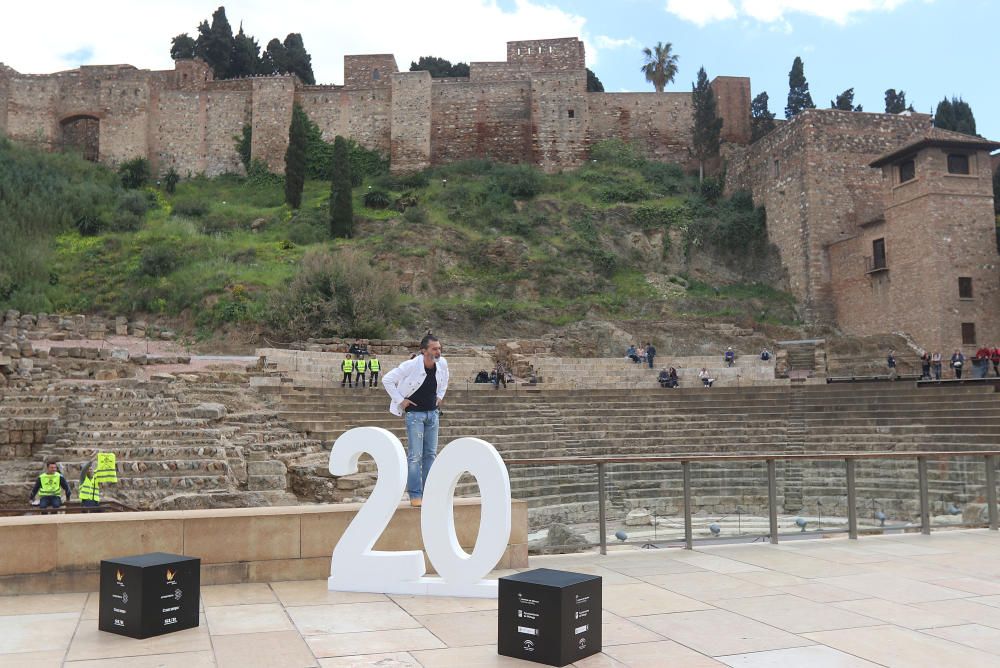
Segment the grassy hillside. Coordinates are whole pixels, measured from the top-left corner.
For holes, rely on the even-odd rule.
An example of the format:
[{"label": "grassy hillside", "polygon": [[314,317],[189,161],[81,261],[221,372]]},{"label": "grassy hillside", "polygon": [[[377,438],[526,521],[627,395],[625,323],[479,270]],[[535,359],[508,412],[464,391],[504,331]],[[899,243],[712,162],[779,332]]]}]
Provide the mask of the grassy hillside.
[{"label": "grassy hillside", "polygon": [[472,338],[535,333],[589,318],[625,319],[716,318],[749,324],[794,324],[794,300],[779,289],[780,273],[775,251],[766,242],[763,211],[754,209],[747,195],[721,198],[717,179],[700,185],[675,166],[643,161],[620,142],[595,146],[592,163],[571,172],[547,175],[531,167],[470,161],[401,176],[385,174],[368,177],[354,190],[355,234],[351,240],[328,238],[328,182],[308,181],[300,211],[284,206],[282,179],[255,169],[250,177],[228,176],[183,180],[172,195],[155,186],[126,191],[114,172],[67,155],[42,154],[0,141],[0,242],[19,251],[0,258],[0,307],[29,311],[146,314],[168,318],[205,337],[224,331],[260,331],[285,340],[307,336],[386,336],[428,327]]}]

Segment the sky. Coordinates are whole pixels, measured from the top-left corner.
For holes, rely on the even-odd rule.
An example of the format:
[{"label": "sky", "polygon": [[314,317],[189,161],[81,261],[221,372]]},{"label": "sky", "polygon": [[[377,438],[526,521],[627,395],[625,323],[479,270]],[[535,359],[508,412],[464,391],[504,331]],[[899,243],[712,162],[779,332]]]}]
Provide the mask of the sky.
[{"label": "sky", "polygon": [[[995,0],[582,0],[281,0],[225,2],[227,16],[235,31],[240,24],[263,45],[272,38],[299,31],[310,54],[317,83],[342,83],[344,54],[393,53],[402,70],[423,54],[459,61],[504,60],[507,40],[578,36],[585,42],[588,64],[609,91],[653,91],[640,72],[643,47],[669,41],[679,58],[679,73],[667,91],[689,90],[700,66],[710,75],[749,76],[753,95],[768,91],[771,111],[782,117],[788,90],[788,72],[796,55],[802,57],[814,103],[825,108],[843,89],[855,88],[855,102],[868,111],[884,111],[884,90],[900,88],[917,111],[931,113],[943,96],[960,96],[973,107],[979,134],[1000,141],[1000,48],[994,45],[992,27],[1000,26],[1000,3]],[[47,73],[89,64],[127,63],[143,69],[171,69],[170,38],[185,31],[194,36],[199,22],[210,17],[217,3],[174,0],[170,3],[109,0],[74,1],[6,2],[0,27],[0,61],[22,73]]]}]

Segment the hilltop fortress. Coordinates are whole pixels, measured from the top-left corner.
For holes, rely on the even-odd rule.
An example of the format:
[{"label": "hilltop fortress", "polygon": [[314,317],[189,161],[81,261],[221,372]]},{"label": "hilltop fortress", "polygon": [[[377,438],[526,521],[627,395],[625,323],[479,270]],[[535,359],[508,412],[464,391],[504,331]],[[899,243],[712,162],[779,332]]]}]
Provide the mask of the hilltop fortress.
[{"label": "hilltop fortress", "polygon": [[[550,171],[582,165],[594,143],[614,137],[634,144],[649,158],[682,164],[691,163],[691,93],[587,93],[584,46],[577,38],[508,42],[505,62],[472,62],[468,78],[433,79],[427,71],[400,72],[392,54],[344,56],[344,85],[304,85],[292,75],[215,81],[209,68],[200,60],[177,60],[173,70],[149,71],[126,65],[90,66],[55,74],[25,75],[0,65],[0,135],[53,148],[74,147],[90,159],[113,164],[142,155],[158,174],[172,167],[183,175],[242,171],[235,140],[247,123],[252,127],[252,157],[281,172],[293,104],[299,104],[330,141],[338,133],[389,156],[393,171],[407,171],[469,158],[533,164]],[[758,141],[750,144],[750,79],[719,76],[711,83],[717,98],[727,167],[727,189],[747,189],[767,211],[768,235],[780,250],[790,286],[810,324],[835,326],[850,334],[905,332],[921,346],[946,352],[959,346],[1000,345],[1000,256],[997,252],[989,153],[1000,144],[932,128],[929,115],[807,110]]]}]

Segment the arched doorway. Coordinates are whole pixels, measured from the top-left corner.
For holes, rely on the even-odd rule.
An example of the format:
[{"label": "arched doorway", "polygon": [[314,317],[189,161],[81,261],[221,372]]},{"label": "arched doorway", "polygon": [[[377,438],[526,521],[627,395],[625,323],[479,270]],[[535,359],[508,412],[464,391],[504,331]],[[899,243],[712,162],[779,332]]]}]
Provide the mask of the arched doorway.
[{"label": "arched doorway", "polygon": [[87,160],[96,162],[99,158],[99,138],[100,130],[98,117],[88,115],[75,115],[62,120],[60,124],[61,134],[60,143],[62,150],[78,152]]}]

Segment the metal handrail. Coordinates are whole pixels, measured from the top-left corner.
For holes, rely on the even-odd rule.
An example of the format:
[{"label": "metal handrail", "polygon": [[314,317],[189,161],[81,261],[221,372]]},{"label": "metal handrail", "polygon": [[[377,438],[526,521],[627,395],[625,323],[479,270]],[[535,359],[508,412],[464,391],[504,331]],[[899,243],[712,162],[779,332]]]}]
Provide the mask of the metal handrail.
[{"label": "metal handrail", "polygon": [[606,505],[606,469],[609,464],[680,463],[682,470],[682,483],[685,549],[693,549],[693,535],[691,497],[691,464],[697,462],[762,461],[766,463],[768,484],[769,538],[771,544],[778,544],[777,487],[776,461],[819,461],[842,460],[845,464],[848,505],[848,535],[850,539],[858,539],[858,527],[856,481],[856,461],[868,459],[916,459],[918,466],[918,483],[922,534],[931,533],[927,460],[960,457],[983,457],[986,476],[986,495],[989,530],[1000,530],[1000,513],[998,513],[995,457],[1000,456],[1000,450],[947,450],[943,451],[878,452],[853,452],[810,454],[770,453],[746,455],[690,455],[528,458],[504,460],[508,466],[573,465],[592,465],[597,467],[598,481],[599,544],[601,554],[607,554]]}]

